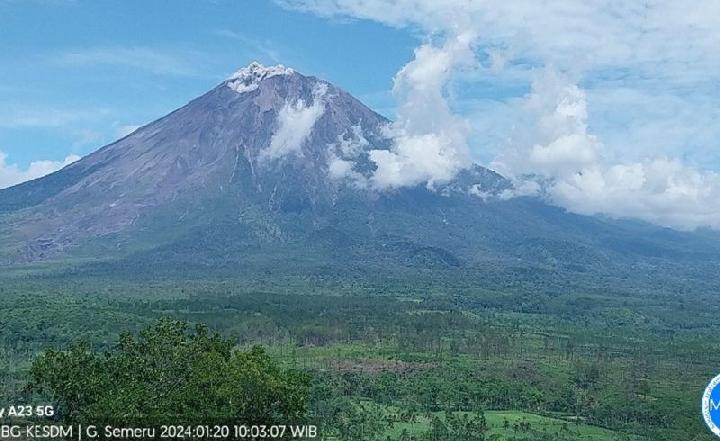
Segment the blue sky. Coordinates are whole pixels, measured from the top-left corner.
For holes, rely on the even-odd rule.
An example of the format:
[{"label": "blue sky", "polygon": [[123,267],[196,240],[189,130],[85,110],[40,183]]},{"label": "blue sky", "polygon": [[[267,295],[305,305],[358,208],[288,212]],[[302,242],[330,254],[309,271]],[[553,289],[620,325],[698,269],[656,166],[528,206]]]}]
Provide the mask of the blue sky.
[{"label": "blue sky", "polygon": [[720,227],[720,1],[700,0],[690,3],[673,0],[648,0],[643,2],[564,0],[265,0],[0,0],[0,184],[0,188],[48,173],[187,103],[251,61],[286,65],[330,81],[352,93],[375,110],[395,119],[392,151],[378,155],[378,172],[401,170],[400,175],[384,174],[393,187],[442,181],[475,160],[514,180],[516,191],[505,196],[536,195],[576,213],[638,218],[675,228]]},{"label": "blue sky", "polygon": [[302,72],[327,79],[346,89],[379,111],[392,112],[393,103],[388,93],[394,73],[411,58],[417,39],[408,32],[367,21],[328,20],[282,8],[269,1],[176,1],[171,9],[162,1],[0,1],[0,51],[4,60],[0,64],[0,150],[8,154],[8,161],[24,168],[30,161],[43,159],[60,160],[72,153],[84,155],[112,141],[128,127],[146,123],[164,115],[213,87],[237,69],[255,60],[268,64],[284,63]]}]

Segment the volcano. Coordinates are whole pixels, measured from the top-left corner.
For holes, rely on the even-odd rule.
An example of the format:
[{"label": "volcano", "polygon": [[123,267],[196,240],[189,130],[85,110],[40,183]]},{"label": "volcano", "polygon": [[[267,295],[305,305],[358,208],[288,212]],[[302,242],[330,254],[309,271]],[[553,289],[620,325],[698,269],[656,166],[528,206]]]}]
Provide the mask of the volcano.
[{"label": "volcano", "polygon": [[681,274],[719,265],[720,241],[713,232],[679,232],[639,222],[574,215],[536,198],[499,198],[512,185],[506,178],[476,164],[447,182],[383,191],[367,185],[374,169],[370,151],[392,149],[392,140],[387,134],[388,120],[333,84],[280,65],[268,67],[253,63],[185,106],[53,174],[0,191],[0,265],[9,266],[47,261],[114,262],[126,266],[187,268],[242,267],[262,271],[290,268],[362,269],[368,272],[395,268],[463,274],[489,274],[508,268],[536,269],[551,274],[595,274],[618,275],[638,267],[664,274]]}]

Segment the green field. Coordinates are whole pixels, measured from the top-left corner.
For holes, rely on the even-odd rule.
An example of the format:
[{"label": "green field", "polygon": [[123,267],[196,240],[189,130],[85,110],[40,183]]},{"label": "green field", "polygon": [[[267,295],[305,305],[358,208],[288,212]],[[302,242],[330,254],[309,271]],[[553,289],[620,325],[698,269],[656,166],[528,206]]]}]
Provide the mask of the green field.
[{"label": "green field", "polygon": [[[557,418],[542,416],[525,412],[511,411],[488,411],[484,413],[489,429],[486,439],[498,441],[509,439],[525,437],[529,438],[536,437],[557,440],[567,439],[593,441],[608,441],[621,439],[634,440],[644,439],[637,436],[629,436],[623,437],[617,432],[603,428]],[[418,436],[430,430],[432,418],[425,416],[421,416],[413,423],[398,423],[384,434],[392,439],[401,439],[403,432],[412,436]],[[434,413],[433,417],[443,418],[443,413]]]},{"label": "green field", "polygon": [[714,320],[712,309],[687,301],[686,294],[659,296],[641,301],[638,293],[622,294],[603,290],[531,296],[485,289],[420,286],[380,290],[361,281],[243,278],[184,280],[128,281],[124,279],[54,275],[25,277],[16,273],[3,276],[0,293],[0,400],[7,403],[19,401],[45,402],[47,397],[32,395],[25,389],[31,360],[41,351],[84,340],[95,350],[112,347],[122,331],[136,332],[162,316],[205,324],[234,341],[238,349],[261,343],[280,364],[310,372],[312,380],[308,418],[320,425],[324,439],[357,440],[429,439],[433,419],[451,415],[485,416],[486,428],[481,434],[487,440],[711,440],[698,415],[698,401],[706,382],[720,370],[720,359],[713,350],[718,342],[707,325]]}]

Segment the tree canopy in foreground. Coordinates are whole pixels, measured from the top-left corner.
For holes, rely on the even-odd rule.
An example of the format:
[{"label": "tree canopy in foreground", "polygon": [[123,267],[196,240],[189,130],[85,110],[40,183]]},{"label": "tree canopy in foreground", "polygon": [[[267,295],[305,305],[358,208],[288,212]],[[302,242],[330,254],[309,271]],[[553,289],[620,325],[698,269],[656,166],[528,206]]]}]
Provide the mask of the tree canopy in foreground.
[{"label": "tree canopy in foreground", "polygon": [[113,350],[93,352],[86,343],[78,343],[63,351],[50,350],[38,356],[33,362],[31,387],[56,401],[62,420],[68,423],[156,425],[171,424],[299,424],[306,414],[310,380],[303,372],[281,369],[259,346],[246,351],[236,350],[232,341],[210,332],[203,326],[192,327],[186,322],[162,319],[141,332],[137,337],[130,334],[122,334],[117,345]]}]

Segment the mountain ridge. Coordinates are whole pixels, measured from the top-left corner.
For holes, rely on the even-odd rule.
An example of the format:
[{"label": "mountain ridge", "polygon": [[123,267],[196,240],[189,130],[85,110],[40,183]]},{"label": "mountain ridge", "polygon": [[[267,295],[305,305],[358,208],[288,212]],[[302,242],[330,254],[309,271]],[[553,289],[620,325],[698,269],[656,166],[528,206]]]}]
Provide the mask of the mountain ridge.
[{"label": "mountain ridge", "polygon": [[389,121],[331,83],[279,66],[267,68],[252,63],[188,104],[48,176],[0,191],[0,262],[5,266],[72,257],[163,262],[181,266],[203,261],[208,266],[247,262],[256,257],[268,265],[290,250],[297,259],[360,267],[379,262],[429,270],[463,268],[468,271],[484,262],[577,271],[614,272],[629,264],[671,267],[682,261],[720,262],[720,243],[692,233],[672,232],[646,224],[575,215],[532,198],[494,198],[512,186],[506,178],[476,164],[463,170],[452,180],[430,189],[423,185],[381,192],[357,183],[373,173],[369,150],[392,148],[385,129]]}]

